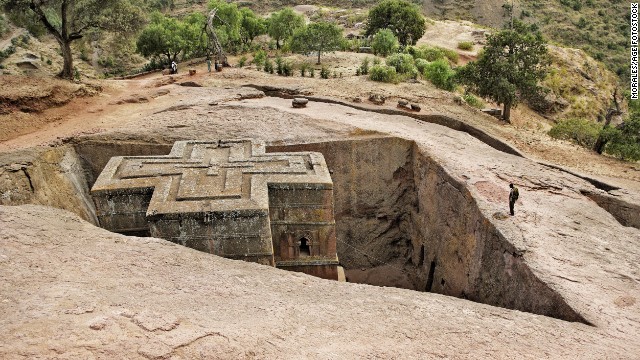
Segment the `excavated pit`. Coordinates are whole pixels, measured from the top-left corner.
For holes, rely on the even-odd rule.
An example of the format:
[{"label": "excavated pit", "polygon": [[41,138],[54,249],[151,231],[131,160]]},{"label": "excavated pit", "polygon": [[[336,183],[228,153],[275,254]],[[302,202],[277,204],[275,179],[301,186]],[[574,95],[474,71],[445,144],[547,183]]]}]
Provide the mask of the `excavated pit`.
[{"label": "excavated pit", "polygon": [[[479,210],[471,194],[464,185],[449,176],[438,163],[421,152],[412,141],[391,137],[374,138],[267,147],[267,152],[316,151],[324,155],[333,180],[338,254],[348,281],[383,286],[391,286],[439,293],[497,306],[539,314],[570,321],[588,322],[568,305],[561,296],[538,278],[510,243]],[[120,140],[101,137],[80,139],[71,144],[35,151],[26,161],[11,163],[11,154],[4,155],[0,172],[1,205],[35,203],[66,209],[97,225],[94,206],[88,191],[110,158],[116,156],[166,155],[174,142],[157,142],[141,140]]]}]

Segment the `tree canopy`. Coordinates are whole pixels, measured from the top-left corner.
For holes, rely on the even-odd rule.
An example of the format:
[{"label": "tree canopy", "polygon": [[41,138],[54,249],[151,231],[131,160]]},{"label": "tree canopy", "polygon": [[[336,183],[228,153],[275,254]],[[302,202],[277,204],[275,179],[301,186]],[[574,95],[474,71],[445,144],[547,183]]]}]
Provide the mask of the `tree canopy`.
[{"label": "tree canopy", "polygon": [[222,47],[228,51],[235,52],[239,50],[241,45],[241,26],[242,14],[235,3],[228,3],[222,0],[210,0],[208,6],[209,10],[217,9],[216,16],[213,21],[216,35]]},{"label": "tree canopy", "polygon": [[376,32],[373,38],[371,45],[374,54],[379,54],[385,57],[393,53],[397,52],[399,47],[399,43],[396,37],[392,31],[385,28],[386,29],[381,29]]},{"label": "tree canopy", "polygon": [[546,43],[540,33],[534,27],[515,20],[512,28],[502,30],[488,37],[484,51],[477,60],[459,69],[457,76],[461,83],[466,84],[472,92],[504,105],[503,117],[505,121],[510,121],[510,108],[516,105],[520,99],[540,93],[542,89],[538,84],[546,75],[548,61]]},{"label": "tree canopy", "polygon": [[112,0],[108,1],[92,0],[75,1],[71,0],[1,0],[0,3],[5,11],[9,12],[32,13],[42,24],[48,33],[52,35],[59,43],[64,61],[63,69],[59,75],[69,79],[73,79],[73,59],[70,44],[75,40],[82,38],[89,29],[101,29],[116,32],[134,32],[142,26],[144,17],[141,8],[133,4],[128,0]]},{"label": "tree canopy", "polygon": [[241,16],[241,20],[240,35],[242,40],[245,45],[251,44],[254,38],[267,33],[267,25],[265,19],[262,18],[255,15],[253,11],[247,8],[240,9]]},{"label": "tree canopy", "polygon": [[276,42],[276,47],[280,50],[280,41],[285,40],[292,36],[295,30],[304,26],[304,17],[295,13],[291,8],[286,8],[274,13],[269,17],[268,22],[267,32]]},{"label": "tree canopy", "polygon": [[381,29],[387,29],[391,30],[403,46],[410,45],[415,45],[426,31],[426,23],[417,6],[405,0],[384,0],[374,7],[369,11],[365,35],[370,36],[375,34]]},{"label": "tree canopy", "polygon": [[201,38],[202,30],[205,19],[203,15],[198,13],[192,14],[183,21],[178,20],[164,15],[158,12],[154,12],[151,16],[151,22],[141,33],[137,41],[137,49],[144,57],[165,55],[167,58],[168,62],[176,61],[178,56],[181,52],[185,54],[198,51],[203,45]]},{"label": "tree canopy", "polygon": [[318,64],[322,63],[320,62],[321,52],[334,51],[339,49],[344,39],[342,29],[338,26],[334,24],[326,22],[316,22],[300,28],[295,31],[292,38],[291,47],[292,51],[299,53],[307,54],[313,52],[317,52],[318,56]]}]

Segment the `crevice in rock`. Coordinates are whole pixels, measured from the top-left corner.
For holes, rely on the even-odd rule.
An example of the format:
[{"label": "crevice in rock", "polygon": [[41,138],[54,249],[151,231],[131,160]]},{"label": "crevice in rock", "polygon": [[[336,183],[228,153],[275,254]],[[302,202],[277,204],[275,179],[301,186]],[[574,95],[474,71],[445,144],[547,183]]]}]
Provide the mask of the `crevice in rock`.
[{"label": "crevice in rock", "polygon": [[35,187],[34,189],[33,183],[31,179],[31,177],[28,172],[26,167],[24,168],[22,168],[22,172],[23,172],[28,181],[29,186],[32,193],[36,192],[35,191]]},{"label": "crevice in rock", "polygon": [[434,278],[434,274],[436,266],[436,262],[434,258],[434,261],[431,262],[428,275],[427,280],[425,291],[427,292],[431,292],[432,290]]},{"label": "crevice in rock", "polygon": [[588,324],[587,320],[568,305],[561,295],[541,280],[527,264],[526,253],[514,247],[481,212],[468,189],[448,174],[437,162],[421,152],[415,143],[397,138],[383,137],[373,139],[340,141],[267,147],[267,151],[317,151],[322,152],[333,175],[337,232],[338,238],[348,246],[338,244],[338,254],[349,281],[384,286],[392,286],[439,293],[497,306]]},{"label": "crevice in rock", "polygon": [[595,187],[599,189],[607,192],[617,190],[621,188],[606,183],[599,180],[588,177],[574,172],[565,168],[551,164],[538,162],[538,164],[573,175],[590,183]]},{"label": "crevice in rock", "polygon": [[586,196],[595,202],[596,204],[609,213],[622,225],[628,227],[632,227],[640,229],[640,205],[632,204],[621,199],[606,192],[594,192],[582,189],[580,191],[582,195]]},{"label": "crevice in rock", "polygon": [[[362,139],[266,147],[268,152],[318,151],[322,153],[332,174],[334,190],[334,204],[339,257],[350,281],[378,285],[402,287],[419,291],[430,291],[492,305],[590,324],[568,305],[562,296],[541,280],[527,264],[527,255],[514,247],[482,213],[466,186],[449,175],[443,167],[421,151],[413,141],[387,136]],[[127,138],[120,139],[95,136],[77,139],[72,143],[41,153],[28,170],[29,181],[37,199],[30,201],[70,210],[91,221],[86,202],[91,201],[82,189],[91,187],[106,164],[114,156],[166,155],[173,144],[151,140]],[[62,165],[66,155],[68,165]],[[79,187],[78,181],[86,181]]]}]

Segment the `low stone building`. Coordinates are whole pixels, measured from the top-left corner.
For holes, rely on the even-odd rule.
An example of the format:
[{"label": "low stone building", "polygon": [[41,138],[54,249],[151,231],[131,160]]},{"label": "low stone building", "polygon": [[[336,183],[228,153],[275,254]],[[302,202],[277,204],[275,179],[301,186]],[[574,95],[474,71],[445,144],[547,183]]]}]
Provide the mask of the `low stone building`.
[{"label": "low stone building", "polygon": [[223,141],[181,141],[175,143],[168,156],[137,156],[115,157],[110,160],[91,190],[101,227],[114,232],[133,235],[150,235],[224,257],[251,261],[329,279],[338,279],[338,265],[333,204],[333,184],[322,153],[311,152],[287,153],[265,153],[265,144],[246,140]]}]

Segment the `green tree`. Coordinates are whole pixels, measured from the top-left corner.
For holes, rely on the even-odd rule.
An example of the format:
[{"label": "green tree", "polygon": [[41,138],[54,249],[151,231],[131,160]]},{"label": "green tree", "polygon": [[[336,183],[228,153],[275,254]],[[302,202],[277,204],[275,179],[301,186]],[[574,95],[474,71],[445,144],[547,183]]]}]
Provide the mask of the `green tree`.
[{"label": "green tree", "polygon": [[606,140],[605,152],[625,160],[632,161],[636,161],[640,160],[640,113],[632,113],[629,118],[620,125],[616,127],[608,126],[602,129],[603,136]]},{"label": "green tree", "polygon": [[397,52],[399,45],[398,40],[394,34],[390,29],[381,29],[376,32],[373,38],[371,45],[374,54],[379,54],[385,57],[393,53]]},{"label": "green tree", "polygon": [[0,0],[0,3],[5,11],[10,12],[29,13],[35,15],[46,29],[58,42],[64,61],[63,68],[59,75],[64,78],[73,79],[74,74],[73,59],[71,49],[71,43],[76,40],[81,39],[89,29],[99,29],[116,32],[127,32],[132,33],[141,27],[143,22],[143,14],[140,8],[127,0],[112,0],[108,1],[92,0],[75,1],[71,0]]},{"label": "green tree", "polygon": [[277,50],[281,47],[280,41],[285,40],[292,36],[295,30],[304,26],[304,20],[303,16],[297,14],[290,8],[285,8],[271,15],[268,20],[267,32],[271,38],[275,39]]},{"label": "green tree", "polygon": [[242,14],[235,3],[228,3],[223,0],[210,0],[208,6],[210,10],[217,9],[216,16],[213,22],[216,34],[220,42],[222,47],[234,52],[238,51],[242,43],[241,36],[241,28]]},{"label": "green tree", "polygon": [[445,59],[440,59],[426,65],[423,75],[433,84],[438,88],[449,91],[453,91],[455,87],[454,75],[454,71],[450,68],[449,64]]},{"label": "green tree", "polygon": [[200,35],[204,20],[204,16],[195,14],[188,17],[184,22],[164,15],[158,12],[154,12],[151,16],[151,22],[141,33],[136,43],[138,51],[145,57],[165,55],[169,63],[177,60],[178,55],[182,52],[186,54],[197,50],[202,44],[200,40]]},{"label": "green tree", "polygon": [[147,8],[151,9],[152,10],[164,11],[168,9],[170,10],[174,10],[175,6],[174,0],[143,0],[143,3],[146,4]]},{"label": "green tree", "polygon": [[483,97],[489,98],[499,104],[504,105],[503,117],[505,121],[510,122],[510,108],[516,105],[521,98],[541,93],[542,89],[537,83],[546,76],[548,61],[546,43],[541,34],[532,27],[514,19],[513,28],[503,30],[489,37],[483,52],[477,61],[468,64],[458,70],[457,76],[460,82],[467,85],[471,91]]},{"label": "green tree", "polygon": [[365,35],[370,36],[375,34],[381,29],[390,29],[398,39],[403,46],[410,45],[415,45],[417,41],[421,38],[426,29],[426,23],[417,6],[405,0],[384,0],[369,11]]},{"label": "green tree", "polygon": [[242,40],[244,44],[248,45],[252,43],[254,38],[261,35],[266,34],[267,30],[266,21],[262,18],[256,16],[254,12],[247,8],[240,9],[241,17],[240,35]]},{"label": "green tree", "polygon": [[318,57],[317,65],[321,63],[320,57],[322,52],[333,51],[338,50],[344,40],[342,29],[337,25],[326,22],[317,22],[300,28],[295,31],[292,38],[291,47],[292,51],[298,53],[306,54],[317,51]]}]

